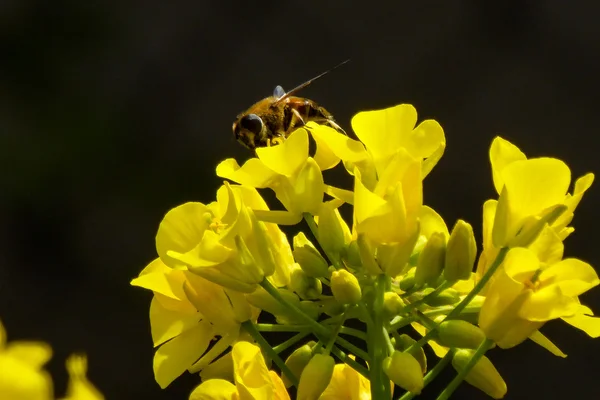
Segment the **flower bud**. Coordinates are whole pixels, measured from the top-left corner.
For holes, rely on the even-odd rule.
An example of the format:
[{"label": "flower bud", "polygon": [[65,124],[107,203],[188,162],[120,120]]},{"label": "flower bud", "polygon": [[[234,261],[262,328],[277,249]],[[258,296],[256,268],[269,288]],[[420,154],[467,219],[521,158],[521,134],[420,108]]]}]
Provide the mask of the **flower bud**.
[{"label": "flower bud", "polygon": [[318,399],[329,384],[334,370],[335,362],[332,356],[321,354],[315,354],[310,360],[303,370],[301,375],[297,393],[297,400],[311,400]]},{"label": "flower bud", "polygon": [[319,242],[327,254],[339,258],[345,252],[346,244],[346,239],[345,230],[348,230],[347,226],[344,228],[345,223],[342,219],[338,211],[334,202],[326,202],[328,203],[323,203],[319,210],[318,219],[318,236]]},{"label": "flower bud", "polygon": [[[470,384],[481,390],[494,399],[500,399],[504,397],[507,391],[507,386],[501,376],[491,362],[485,355],[480,359],[466,376],[465,380]],[[475,351],[470,349],[458,349],[455,354],[452,361],[454,368],[459,372],[464,368],[472,357]]]},{"label": "flower bud", "polygon": [[[298,378],[301,376],[302,372],[312,357],[312,349],[316,343],[313,341],[311,341],[298,348],[293,352],[288,357],[285,362],[286,365],[293,374]],[[286,388],[290,388],[292,386],[292,382],[289,379],[286,374],[282,374],[281,376]]]},{"label": "flower bud", "polygon": [[[397,337],[398,338],[395,345],[396,349],[404,352],[413,345],[417,343],[413,338],[406,334],[402,334]],[[427,370],[427,361],[425,353],[423,347],[417,347],[414,351],[410,353],[419,363],[421,367],[423,375]]]},{"label": "flower bud", "polygon": [[387,357],[383,362],[383,369],[386,374],[395,384],[412,393],[420,394],[424,386],[422,367],[416,359],[410,354],[406,352],[395,351],[391,357]]},{"label": "flower bud", "polygon": [[427,237],[423,235],[419,235],[419,236],[409,259],[409,263],[412,267],[417,265],[420,254],[424,247],[427,242]]},{"label": "flower bud", "polygon": [[401,290],[405,291],[405,292],[410,290],[414,287],[415,283],[415,274],[416,268],[413,267],[407,272],[399,283],[399,286]]},{"label": "flower bud", "polygon": [[442,272],[445,260],[446,240],[444,233],[440,232],[435,232],[430,237],[420,254],[415,273],[415,284],[421,286],[425,284],[429,284],[433,286]]},{"label": "flower bud", "polygon": [[486,337],[483,331],[478,327],[464,320],[445,320],[438,326],[438,343],[443,346],[448,347],[454,347],[468,349],[475,349],[484,341]]},{"label": "flower bud", "polygon": [[299,295],[301,299],[317,299],[321,295],[322,291],[322,285],[321,281],[313,277],[308,276],[304,270],[300,268],[294,268],[291,273],[291,278],[288,287],[290,289]]},{"label": "flower bud", "polygon": [[362,268],[362,264],[360,254],[360,252],[357,240],[352,240],[349,244],[346,250],[346,256],[345,258],[350,266],[356,269]]},{"label": "flower bud", "polygon": [[465,280],[470,279],[477,252],[476,242],[471,225],[462,220],[458,220],[453,229],[448,240],[445,257],[444,276],[447,281]]},{"label": "flower bud", "polygon": [[345,269],[334,271],[331,276],[330,284],[333,295],[336,299],[336,300],[342,304],[356,304],[361,300],[362,294],[360,285],[356,277]]},{"label": "flower bud", "polygon": [[400,297],[397,293],[390,291],[384,293],[383,311],[385,318],[391,318],[399,314],[405,305]]},{"label": "flower bud", "polygon": [[321,307],[322,312],[331,317],[337,316],[343,313],[345,309],[344,305],[338,302],[335,297],[328,297],[320,301]]},{"label": "flower bud", "polygon": [[328,276],[328,264],[313,244],[308,240],[303,232],[299,232],[293,239],[293,253],[295,261],[296,261],[308,276],[316,278]]},{"label": "flower bud", "polygon": [[294,210],[289,211],[306,212],[315,215],[317,214],[322,203],[325,187],[321,171],[314,159],[309,157],[299,173],[293,186],[294,196],[293,194]]},{"label": "flower bud", "polygon": [[458,291],[452,288],[447,288],[436,295],[427,299],[426,304],[436,307],[446,305],[451,305],[455,304],[460,301],[460,295]]}]

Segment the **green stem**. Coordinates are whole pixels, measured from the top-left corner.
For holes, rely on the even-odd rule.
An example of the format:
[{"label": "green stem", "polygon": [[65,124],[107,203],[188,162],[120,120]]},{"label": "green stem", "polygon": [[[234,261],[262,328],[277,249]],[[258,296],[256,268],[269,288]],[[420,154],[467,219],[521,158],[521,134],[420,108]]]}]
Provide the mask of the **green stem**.
[{"label": "green stem", "polygon": [[292,346],[310,334],[311,333],[306,331],[304,332],[300,332],[295,335],[287,340],[273,347],[273,350],[278,354],[284,351],[288,348]]},{"label": "green stem", "polygon": [[359,348],[354,345],[348,341],[338,336],[335,341],[338,344],[343,347],[350,352],[368,362],[370,362],[371,358],[366,352]]},{"label": "green stem", "polygon": [[305,331],[311,327],[307,325],[283,325],[273,324],[257,323],[256,326],[257,329],[262,332],[301,332]]},{"label": "green stem", "polygon": [[[509,249],[507,246],[500,249],[500,250],[494,261],[482,278],[457,306],[447,315],[446,319],[451,319],[457,317],[469,304],[473,299],[484,287],[502,263]],[[422,346],[437,333],[438,324],[429,331],[429,332],[418,341],[409,347],[407,351],[411,352]]]},{"label": "green stem", "polygon": [[396,331],[416,321],[416,317],[412,316],[410,317],[398,318],[398,320],[394,322],[391,323],[389,327],[389,331]]},{"label": "green stem", "polygon": [[270,295],[278,301],[292,313],[298,317],[304,320],[309,327],[313,330],[316,335],[325,337],[329,338],[332,332],[327,328],[320,324],[294,305],[290,303],[282,297],[278,290],[265,278],[260,284]]},{"label": "green stem", "polygon": [[369,352],[372,358],[372,362],[370,365],[369,374],[371,386],[371,395],[373,399],[387,399],[391,398],[391,390],[389,380],[383,370],[383,361],[387,355],[385,344],[385,340],[382,335],[384,331],[383,318],[383,308],[385,288],[389,278],[383,274],[378,277],[374,286],[375,294],[373,305],[373,322],[368,330],[369,342],[368,341]]},{"label": "green stem", "polygon": [[285,374],[292,384],[297,387],[299,382],[298,379],[287,366],[283,360],[279,356],[271,346],[255,327],[251,320],[247,320],[241,324],[243,329],[257,342],[263,352],[279,367],[283,374]]},{"label": "green stem", "polygon": [[400,314],[406,314],[419,305],[425,303],[430,299],[436,296],[447,288],[451,287],[455,283],[452,281],[448,281],[446,280],[439,286],[433,291],[422,298],[407,305],[400,311]]},{"label": "green stem", "polygon": [[[424,379],[424,386],[426,386],[433,381],[446,366],[451,360],[454,354],[454,350],[450,350],[425,376]],[[407,392],[398,400],[409,400],[415,398],[416,394],[411,392]]]},{"label": "green stem", "polygon": [[344,326],[343,325],[340,329],[339,333],[342,334],[353,336],[360,339],[365,340],[366,340],[367,336],[366,336],[365,332],[362,331],[357,329],[351,328]]},{"label": "green stem", "polygon": [[348,365],[362,375],[367,379],[369,379],[369,371],[363,366],[356,361],[351,358],[345,353],[341,350],[335,346],[333,346],[331,351],[339,360]]},{"label": "green stem", "polygon": [[383,331],[383,336],[385,340],[388,350],[388,354],[390,354],[390,355],[394,353],[395,349],[392,343],[388,332],[386,328],[384,327],[382,327]]},{"label": "green stem", "polygon": [[495,344],[491,339],[486,339],[476,350],[472,357],[469,361],[465,366],[442,392],[437,398],[437,400],[448,400],[452,394],[459,386],[472,369],[486,352],[488,350]]},{"label": "green stem", "polygon": [[457,306],[449,313],[447,317],[448,319],[453,318],[459,315],[462,311],[473,299],[484,287],[491,278],[495,272],[502,263],[509,249],[508,247],[504,247],[500,249],[500,250],[494,261],[490,267],[483,276],[482,278]]}]

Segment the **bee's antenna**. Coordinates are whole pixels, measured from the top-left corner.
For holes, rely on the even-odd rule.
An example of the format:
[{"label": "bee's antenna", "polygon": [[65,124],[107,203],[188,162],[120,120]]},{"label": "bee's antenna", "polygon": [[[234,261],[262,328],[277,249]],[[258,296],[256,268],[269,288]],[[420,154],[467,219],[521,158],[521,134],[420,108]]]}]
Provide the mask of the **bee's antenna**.
[{"label": "bee's antenna", "polygon": [[332,71],[340,67],[350,61],[350,59],[348,59],[344,61],[335,66],[328,70],[312,78],[298,86],[286,93],[275,101],[274,104],[278,103],[297,92],[305,87],[309,85],[316,80],[322,77]]}]

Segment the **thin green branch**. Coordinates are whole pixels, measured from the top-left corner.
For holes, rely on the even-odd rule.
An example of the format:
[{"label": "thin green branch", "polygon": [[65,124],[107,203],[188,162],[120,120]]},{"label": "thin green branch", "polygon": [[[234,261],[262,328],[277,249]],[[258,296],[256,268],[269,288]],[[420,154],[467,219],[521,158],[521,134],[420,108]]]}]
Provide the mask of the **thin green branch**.
[{"label": "thin green branch", "polygon": [[369,371],[355,360],[350,357],[345,353],[334,345],[331,350],[331,351],[338,359],[351,367],[367,379],[369,379]]},{"label": "thin green branch", "polygon": [[312,328],[308,325],[286,325],[272,324],[258,323],[254,326],[261,332],[302,332],[307,330]]},{"label": "thin green branch", "polygon": [[295,335],[287,340],[273,347],[273,350],[278,354],[284,351],[298,342],[310,334],[310,332],[306,331],[302,332],[300,332]]},{"label": "thin green branch", "polygon": [[271,346],[255,327],[252,321],[248,320],[241,324],[243,329],[257,342],[263,352],[279,367],[283,374],[285,374],[292,384],[297,387],[299,383],[298,379],[287,366],[283,360],[279,356]]}]

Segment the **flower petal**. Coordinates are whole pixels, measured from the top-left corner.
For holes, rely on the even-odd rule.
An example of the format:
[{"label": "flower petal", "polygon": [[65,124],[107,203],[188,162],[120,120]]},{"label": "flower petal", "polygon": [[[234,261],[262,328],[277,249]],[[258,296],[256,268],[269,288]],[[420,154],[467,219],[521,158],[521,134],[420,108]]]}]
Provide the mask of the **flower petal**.
[{"label": "flower petal", "polygon": [[560,261],[550,266],[541,273],[539,278],[542,284],[555,284],[559,286],[563,295],[572,297],[580,295],[600,283],[600,281],[597,274],[592,266],[580,260],[571,258]]},{"label": "flower petal", "polygon": [[22,361],[4,354],[0,352],[0,396],[4,399],[21,399],[44,400],[50,400],[54,398],[53,393],[52,380],[49,374],[45,371],[36,369]]},{"label": "flower petal", "polygon": [[354,163],[359,162],[367,158],[368,156],[364,146],[361,142],[355,140],[338,132],[332,128],[311,122],[307,126],[317,145],[317,150],[314,158],[323,170],[332,168],[339,163],[340,159]]},{"label": "flower petal", "polygon": [[273,384],[263,357],[258,346],[244,341],[240,341],[233,346],[232,353],[234,364],[234,373],[236,386],[240,394],[240,399],[268,399],[273,393]]},{"label": "flower petal", "polygon": [[586,315],[582,313],[576,313],[575,315],[568,317],[563,317],[562,319],[569,324],[583,331],[593,338],[597,338],[600,337],[600,318]]},{"label": "flower petal", "polygon": [[353,129],[359,139],[366,145],[367,149],[374,159],[379,159],[395,152],[401,147],[406,146],[414,128],[417,120],[417,114],[416,110],[412,105],[406,104],[380,110],[360,112],[352,118],[351,123]]},{"label": "flower petal", "polygon": [[197,246],[210,223],[210,217],[209,208],[204,204],[197,202],[189,202],[172,209],[167,213],[160,224],[156,237],[156,247],[159,256],[168,267],[175,268],[181,264],[167,255],[167,251],[174,251],[180,253],[185,253]]},{"label": "flower petal", "polygon": [[494,185],[498,194],[500,194],[504,185],[504,180],[502,176],[502,172],[505,167],[515,161],[526,160],[526,156],[518,147],[506,140],[498,136],[494,139],[490,148],[489,155],[492,168]]},{"label": "flower petal", "polygon": [[246,185],[257,188],[265,188],[270,186],[279,176],[276,172],[267,167],[262,161],[256,158],[251,158],[240,167],[235,159],[227,159],[223,161],[217,166],[216,171],[217,176],[224,178],[243,185]]},{"label": "flower petal", "polygon": [[202,314],[195,312],[179,312],[165,308],[155,296],[152,300],[150,306],[150,319],[152,340],[155,347],[197,325],[198,321],[202,318]]},{"label": "flower petal", "polygon": [[198,386],[193,390],[189,397],[189,400],[233,400],[238,398],[236,387],[232,383],[222,379],[209,379]]},{"label": "flower petal", "polygon": [[35,369],[40,369],[49,361],[52,356],[52,348],[47,344],[43,342],[25,341],[11,341],[6,347],[3,355],[17,359],[25,365]]},{"label": "flower petal", "polygon": [[300,128],[291,133],[289,137],[281,144],[277,146],[257,148],[256,151],[258,157],[266,167],[279,174],[289,177],[295,174],[308,158],[308,133],[304,128]]},{"label": "flower petal", "polygon": [[557,346],[538,330],[528,337],[532,340],[532,341],[551,352],[553,354],[557,356],[562,358],[566,358],[568,356],[560,350]]},{"label": "flower petal", "polygon": [[423,205],[420,210],[419,218],[421,223],[421,236],[428,238],[435,232],[442,232],[448,240],[450,235],[447,227],[442,217],[433,209],[427,206]]},{"label": "flower petal", "polygon": [[190,367],[206,350],[214,335],[211,325],[207,322],[200,322],[198,325],[184,332],[180,335],[167,342],[157,349],[154,358],[153,365],[155,378],[160,387],[164,389],[174,380]]}]

